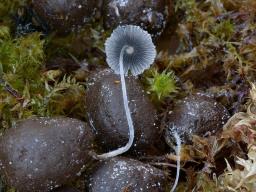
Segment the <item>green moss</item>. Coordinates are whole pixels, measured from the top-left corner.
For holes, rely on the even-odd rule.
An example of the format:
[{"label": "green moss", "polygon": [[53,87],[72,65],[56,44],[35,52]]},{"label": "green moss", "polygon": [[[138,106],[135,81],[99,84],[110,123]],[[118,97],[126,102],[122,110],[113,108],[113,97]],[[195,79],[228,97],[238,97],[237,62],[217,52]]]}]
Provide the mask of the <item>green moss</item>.
[{"label": "green moss", "polygon": [[214,35],[216,35],[218,38],[226,40],[230,40],[233,36],[235,29],[235,27],[233,23],[229,20],[224,20],[217,24],[213,27],[213,31]]},{"label": "green moss", "polygon": [[243,2],[237,1],[233,1],[233,12],[226,9],[230,9],[230,1],[225,0],[219,1],[210,1],[178,0],[176,3],[176,13],[181,15],[179,26],[177,31],[181,41],[178,54],[170,56],[167,62],[165,62],[165,67],[169,67],[173,70],[178,71],[177,76],[183,76],[190,70],[203,70],[210,66],[216,66],[216,64],[223,67],[227,79],[230,80],[233,76],[238,74],[240,77],[249,81],[255,81],[254,69],[255,51],[256,47],[254,34],[256,29],[255,16],[256,5],[255,1],[249,0]]},{"label": "green moss", "polygon": [[1,26],[0,24],[0,43],[1,43],[5,40],[10,38],[10,28],[7,26],[3,25]]},{"label": "green moss", "polygon": [[10,16],[8,15],[16,13],[17,9],[21,6],[23,6],[27,4],[28,0],[0,0],[0,17],[3,18],[5,16]]},{"label": "green moss", "polygon": [[[35,115],[38,116],[47,116],[62,115],[79,118],[80,119],[85,119],[85,89],[83,85],[76,82],[74,78],[65,76],[60,72],[60,76],[52,76],[50,72],[45,72],[42,70],[45,59],[45,40],[41,38],[41,33],[33,33],[14,39],[10,33],[10,27],[7,25],[0,25],[0,81],[1,79],[0,87],[1,91],[0,96],[1,103],[0,104],[0,128],[9,128],[15,120],[27,118]],[[8,91],[9,88],[12,92]]]},{"label": "green moss", "polygon": [[28,80],[29,79],[37,76],[38,71],[41,67],[42,62],[44,58],[44,51],[43,49],[44,41],[40,39],[40,33],[33,33],[26,36],[18,39],[14,44],[15,48],[14,53],[12,60],[12,64],[14,65],[14,71],[12,72],[17,72],[17,74],[22,75],[26,74]]},{"label": "green moss", "polygon": [[0,60],[0,65],[2,66],[3,74],[3,78],[11,84],[20,91],[22,91],[26,82],[30,82],[33,87],[37,88],[37,82],[39,79],[38,72],[39,74],[44,58],[44,52],[43,48],[44,44],[44,41],[40,39],[40,33],[33,33],[24,37],[13,39],[11,37],[5,40],[0,43],[0,53],[1,51]]},{"label": "green moss", "polygon": [[86,115],[85,108],[85,89],[83,85],[79,83],[73,78],[64,76],[62,80],[59,82],[56,81],[52,86],[45,82],[45,91],[46,91],[44,96],[39,103],[42,103],[46,106],[44,107],[46,110],[44,115],[65,115],[71,117],[75,117],[80,119],[84,119]]},{"label": "green moss", "polygon": [[164,99],[177,91],[176,80],[173,72],[171,72],[163,71],[162,73],[158,73],[157,70],[153,69],[151,72],[151,77],[149,77],[147,78],[148,86],[148,91],[155,97],[160,101],[163,101]]}]

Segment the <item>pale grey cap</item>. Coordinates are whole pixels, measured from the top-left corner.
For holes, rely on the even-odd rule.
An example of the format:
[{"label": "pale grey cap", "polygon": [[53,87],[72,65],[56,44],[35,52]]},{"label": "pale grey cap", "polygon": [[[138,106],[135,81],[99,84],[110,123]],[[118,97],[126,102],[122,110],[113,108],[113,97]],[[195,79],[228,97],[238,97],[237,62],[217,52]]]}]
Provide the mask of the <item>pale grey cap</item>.
[{"label": "pale grey cap", "polygon": [[107,58],[107,62],[111,69],[113,69],[115,73],[119,74],[120,67],[119,60],[121,51],[124,46],[129,46],[124,53],[123,60],[124,69],[124,73],[127,74],[129,69],[133,75],[137,75],[141,74],[144,70],[149,68],[152,63],[153,63],[156,56],[156,49],[152,41],[152,39],[149,33],[138,26],[130,25],[125,25],[121,26],[118,26],[113,32],[110,37],[106,40],[105,45],[105,50]]}]

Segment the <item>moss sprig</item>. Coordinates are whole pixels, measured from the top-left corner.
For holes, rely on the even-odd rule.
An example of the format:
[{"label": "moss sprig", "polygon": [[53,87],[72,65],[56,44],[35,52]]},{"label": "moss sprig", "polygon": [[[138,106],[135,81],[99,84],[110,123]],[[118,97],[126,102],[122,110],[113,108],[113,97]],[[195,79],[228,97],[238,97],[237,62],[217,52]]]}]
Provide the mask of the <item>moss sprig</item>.
[{"label": "moss sprig", "polygon": [[46,114],[44,115],[65,115],[71,117],[76,117],[80,119],[84,119],[86,115],[85,108],[85,88],[81,83],[77,82],[75,78],[73,78],[70,76],[64,76],[62,80],[58,82],[59,81],[55,81],[53,85],[50,85],[46,80],[45,83],[45,94],[43,100],[39,101],[44,103],[46,110]]},{"label": "moss sprig", "polygon": [[166,70],[160,73],[155,69],[152,69],[149,74],[149,77],[146,78],[147,80],[148,87],[147,88],[148,92],[152,95],[153,99],[155,99],[159,101],[162,101],[167,97],[171,96],[171,94],[177,92],[178,89],[176,85],[176,79],[174,73],[175,72],[169,71],[170,72],[166,71]]},{"label": "moss sprig", "polygon": [[42,66],[44,59],[44,41],[40,39],[40,33],[33,33],[26,36],[20,38],[14,39],[10,37],[4,40],[0,44],[0,53],[1,51],[0,60],[0,65],[2,65],[3,73],[4,73],[3,78],[13,86],[20,91],[22,91],[26,82],[30,82],[36,88],[37,81],[39,81],[39,77],[38,75]]}]

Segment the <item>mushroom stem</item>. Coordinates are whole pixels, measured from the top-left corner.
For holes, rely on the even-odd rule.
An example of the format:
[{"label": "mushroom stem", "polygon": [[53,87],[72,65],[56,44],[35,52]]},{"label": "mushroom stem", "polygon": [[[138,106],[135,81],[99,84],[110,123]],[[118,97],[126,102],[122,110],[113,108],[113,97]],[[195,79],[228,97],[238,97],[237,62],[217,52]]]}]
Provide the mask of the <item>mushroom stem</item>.
[{"label": "mushroom stem", "polygon": [[126,117],[128,123],[129,131],[129,139],[126,145],[117,149],[113,151],[102,154],[97,156],[98,159],[104,159],[116,156],[126,152],[130,149],[133,143],[134,139],[134,128],[130,110],[128,104],[127,92],[126,87],[125,79],[123,59],[124,53],[126,50],[127,49],[131,47],[127,45],[126,45],[122,47],[122,48],[119,59],[120,69],[120,74],[122,91],[123,101]]},{"label": "mushroom stem", "polygon": [[174,135],[176,142],[176,149],[175,149],[177,160],[177,169],[175,181],[173,186],[170,192],[174,192],[177,186],[179,178],[180,172],[180,159],[181,145],[181,141],[180,137],[176,131],[175,130]]}]

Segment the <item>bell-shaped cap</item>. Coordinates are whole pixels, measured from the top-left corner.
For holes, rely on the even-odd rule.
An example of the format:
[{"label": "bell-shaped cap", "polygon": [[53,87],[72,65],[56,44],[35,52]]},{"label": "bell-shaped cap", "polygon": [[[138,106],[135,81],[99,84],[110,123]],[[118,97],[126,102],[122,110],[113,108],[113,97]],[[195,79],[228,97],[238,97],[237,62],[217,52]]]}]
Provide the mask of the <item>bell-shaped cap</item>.
[{"label": "bell-shaped cap", "polygon": [[130,25],[124,25],[122,26],[118,26],[113,32],[110,37],[106,40],[105,45],[105,50],[107,58],[107,62],[111,69],[113,69],[118,75],[120,72],[120,54],[123,48],[126,47],[123,56],[124,73],[127,74],[129,69],[133,75],[137,75],[141,74],[144,70],[149,68],[152,63],[153,63],[156,56],[156,50],[151,37],[149,33],[138,26]]}]

